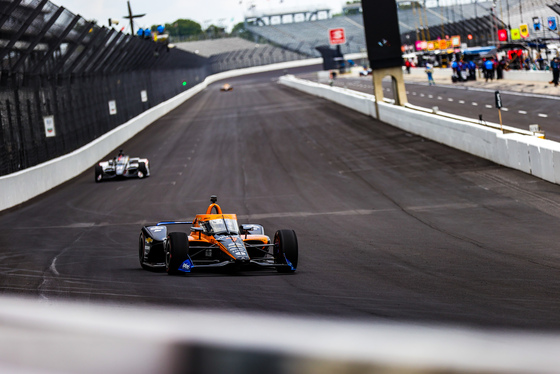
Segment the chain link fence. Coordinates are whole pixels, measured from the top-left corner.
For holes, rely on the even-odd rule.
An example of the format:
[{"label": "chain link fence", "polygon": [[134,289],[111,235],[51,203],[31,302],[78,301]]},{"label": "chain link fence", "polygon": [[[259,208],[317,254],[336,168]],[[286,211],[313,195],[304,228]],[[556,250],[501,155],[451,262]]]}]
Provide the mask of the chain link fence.
[{"label": "chain link fence", "polygon": [[208,59],[191,53],[169,48],[165,45],[98,26],[46,0],[14,0],[0,2],[0,176],[12,173],[69,153],[86,144],[146,110],[202,82],[211,72]]}]

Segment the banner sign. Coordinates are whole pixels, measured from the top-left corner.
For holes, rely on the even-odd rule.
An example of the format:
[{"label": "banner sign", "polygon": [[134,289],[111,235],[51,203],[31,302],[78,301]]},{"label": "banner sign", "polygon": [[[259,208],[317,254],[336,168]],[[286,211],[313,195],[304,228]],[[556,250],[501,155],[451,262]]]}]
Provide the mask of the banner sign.
[{"label": "banner sign", "polygon": [[511,39],[513,40],[517,40],[521,39],[520,29],[512,29],[510,30],[511,34]]},{"label": "banner sign", "polygon": [[554,31],[558,30],[557,29],[557,17],[555,16],[551,16],[549,17],[548,18],[548,26],[549,30]]},{"label": "banner sign", "polygon": [[533,21],[534,31],[541,31],[542,28],[541,21],[540,17],[533,17]]},{"label": "banner sign", "polygon": [[426,41],[420,40],[415,42],[415,47],[417,51],[427,50],[430,51],[441,50],[445,50],[455,48],[460,48],[461,42],[460,36],[453,36],[450,40],[446,40],[442,39],[438,40]]},{"label": "banner sign", "polygon": [[526,38],[529,36],[529,29],[527,24],[521,24],[519,27],[519,29],[521,37]]},{"label": "banner sign", "polygon": [[115,115],[117,114],[117,110],[116,101],[114,100],[112,100],[108,102],[109,110],[110,115]]},{"label": "banner sign", "polygon": [[496,108],[501,109],[502,107],[502,102],[501,95],[499,91],[495,91],[495,98]]},{"label": "banner sign", "polygon": [[461,45],[461,37],[459,36],[452,36],[451,38],[452,46],[455,47],[460,47]]},{"label": "banner sign", "polygon": [[508,34],[506,29],[502,29],[498,30],[498,40],[502,42],[503,42],[508,40]]},{"label": "banner sign", "polygon": [[346,43],[345,33],[344,28],[337,28],[335,29],[330,29],[328,30],[329,34],[329,42],[331,45],[335,45],[342,44]]},{"label": "banner sign", "polygon": [[54,117],[54,116],[50,115],[52,116],[45,116],[43,117],[45,130],[46,137],[52,137],[56,136],[55,130]]}]

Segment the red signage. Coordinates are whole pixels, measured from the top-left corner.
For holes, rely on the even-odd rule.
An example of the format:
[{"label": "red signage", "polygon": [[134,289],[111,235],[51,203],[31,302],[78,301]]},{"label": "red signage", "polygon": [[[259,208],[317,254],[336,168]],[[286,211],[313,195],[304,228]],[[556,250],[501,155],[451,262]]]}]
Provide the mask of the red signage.
[{"label": "red signage", "polygon": [[501,30],[498,30],[498,37],[499,41],[507,41],[508,39],[508,35],[507,30],[503,29],[499,29]]},{"label": "red signage", "polygon": [[346,43],[344,28],[337,28],[335,29],[329,29],[329,42],[331,45],[342,44]]}]

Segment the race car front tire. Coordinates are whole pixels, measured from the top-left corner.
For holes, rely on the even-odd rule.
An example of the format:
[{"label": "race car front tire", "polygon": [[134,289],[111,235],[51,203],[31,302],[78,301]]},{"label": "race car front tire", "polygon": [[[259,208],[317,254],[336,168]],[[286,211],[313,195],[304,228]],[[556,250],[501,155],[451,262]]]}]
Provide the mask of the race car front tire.
[{"label": "race car front tire", "polygon": [[296,271],[298,260],[298,246],[297,237],[295,231],[283,229],[285,230],[279,230],[275,233],[274,240],[274,252],[275,262],[278,264],[286,264],[290,263],[292,267],[286,266],[280,266],[276,267],[277,271],[281,273],[292,273]]},{"label": "race car front tire", "polygon": [[101,181],[103,178],[103,169],[100,165],[96,165],[95,168],[95,181],[96,183],[101,182]]},{"label": "race car front tire", "polygon": [[138,170],[137,175],[140,179],[145,177],[148,176],[148,173],[146,165],[144,162],[139,162],[138,166]]},{"label": "race car front tire", "polygon": [[188,258],[188,234],[181,232],[173,232],[168,235],[165,253],[165,264],[166,270],[169,275],[174,275],[182,273],[179,268]]}]

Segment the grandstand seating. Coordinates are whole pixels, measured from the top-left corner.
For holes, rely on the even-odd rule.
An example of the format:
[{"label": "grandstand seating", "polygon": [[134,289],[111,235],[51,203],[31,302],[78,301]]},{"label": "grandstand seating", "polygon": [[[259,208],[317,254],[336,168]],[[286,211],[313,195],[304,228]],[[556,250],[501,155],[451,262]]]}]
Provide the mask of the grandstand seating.
[{"label": "grandstand seating", "polygon": [[269,44],[260,44],[251,42],[237,37],[230,38],[209,40],[177,43],[175,47],[209,58],[212,73],[228,70],[295,60],[302,59],[307,56],[305,55],[291,51],[285,48],[276,47]]},{"label": "grandstand seating", "polygon": [[[429,39],[435,39],[449,35],[463,35],[463,41],[467,41],[466,34],[478,35],[472,43],[484,44],[489,43],[492,39],[491,33],[492,25],[491,9],[493,2],[488,0],[474,0],[463,4],[459,2],[452,5],[437,7],[430,7],[424,12],[409,7],[398,10],[399,26],[404,44],[412,43],[416,38],[417,29],[429,29]],[[348,43],[342,46],[342,53],[350,53],[363,51],[366,47],[363,29],[363,20],[361,14],[351,16],[339,16],[324,20],[261,26],[247,26],[249,31],[272,42],[294,51],[312,56],[321,55],[314,49],[321,45],[328,45],[328,37],[327,30],[331,28],[344,27]],[[558,34],[548,30],[546,26],[546,18],[554,14],[548,6],[557,2],[556,0],[533,0],[529,2],[520,0],[498,1],[496,10],[497,26],[507,28],[508,23],[513,29],[522,23],[527,23],[529,27],[531,38],[558,38]],[[533,32],[532,21],[533,16],[540,16],[543,23],[543,30],[538,33]],[[424,32],[424,38],[428,39],[428,33]]]},{"label": "grandstand seating", "polygon": [[320,53],[315,49],[317,46],[329,44],[328,35],[328,30],[341,27],[345,29],[347,43],[341,47],[343,53],[354,53],[359,52],[365,49],[365,38],[363,24],[363,20],[361,15],[354,16],[347,16],[335,17],[328,19],[315,21],[261,26],[247,26],[248,30],[253,33],[276,44],[281,45],[290,50],[310,56],[319,57]]},{"label": "grandstand seating", "polygon": [[288,61],[292,61],[306,58],[306,56],[301,54],[284,49],[275,47],[270,45],[259,45],[256,47],[246,49],[231,51],[213,55],[210,58],[210,63],[211,69],[214,73],[232,69],[246,68],[247,67],[271,64]]},{"label": "grandstand seating", "polygon": [[177,48],[206,57],[233,51],[254,49],[259,47],[259,44],[237,37],[226,38],[207,40],[174,43]]},{"label": "grandstand seating", "polygon": [[[403,44],[412,44],[419,37],[423,39],[434,39],[454,35],[461,35],[463,42],[467,42],[467,34],[474,35],[471,45],[484,45],[492,42],[491,30],[494,22],[491,16],[492,0],[472,0],[468,3],[457,3],[447,6],[435,7],[430,7],[421,12],[408,6],[398,10],[399,24]],[[294,57],[300,54],[313,57],[321,57],[315,47],[329,45],[328,30],[341,27],[345,28],[346,43],[340,47],[343,54],[365,52],[366,46],[362,14],[337,16],[331,18],[311,21],[273,24],[263,26],[247,25],[246,29],[258,37],[268,40],[271,44],[296,53]],[[556,0],[534,0],[530,1],[508,0],[508,2],[498,1],[496,8],[497,27],[507,28],[508,23],[513,29],[522,23],[528,23],[530,32],[530,39],[539,38],[558,38],[558,34],[548,30],[546,22],[548,16],[555,15],[548,5],[556,3]],[[230,60],[248,56],[250,50],[255,48],[257,44],[238,38],[205,41],[178,43],[176,47],[205,56],[214,56],[219,55]],[[533,31],[532,19],[535,15],[541,17],[543,28],[538,34]],[[286,51],[265,52],[261,51],[261,55],[286,56]],[[236,55],[229,53],[233,51],[246,51]]]}]

